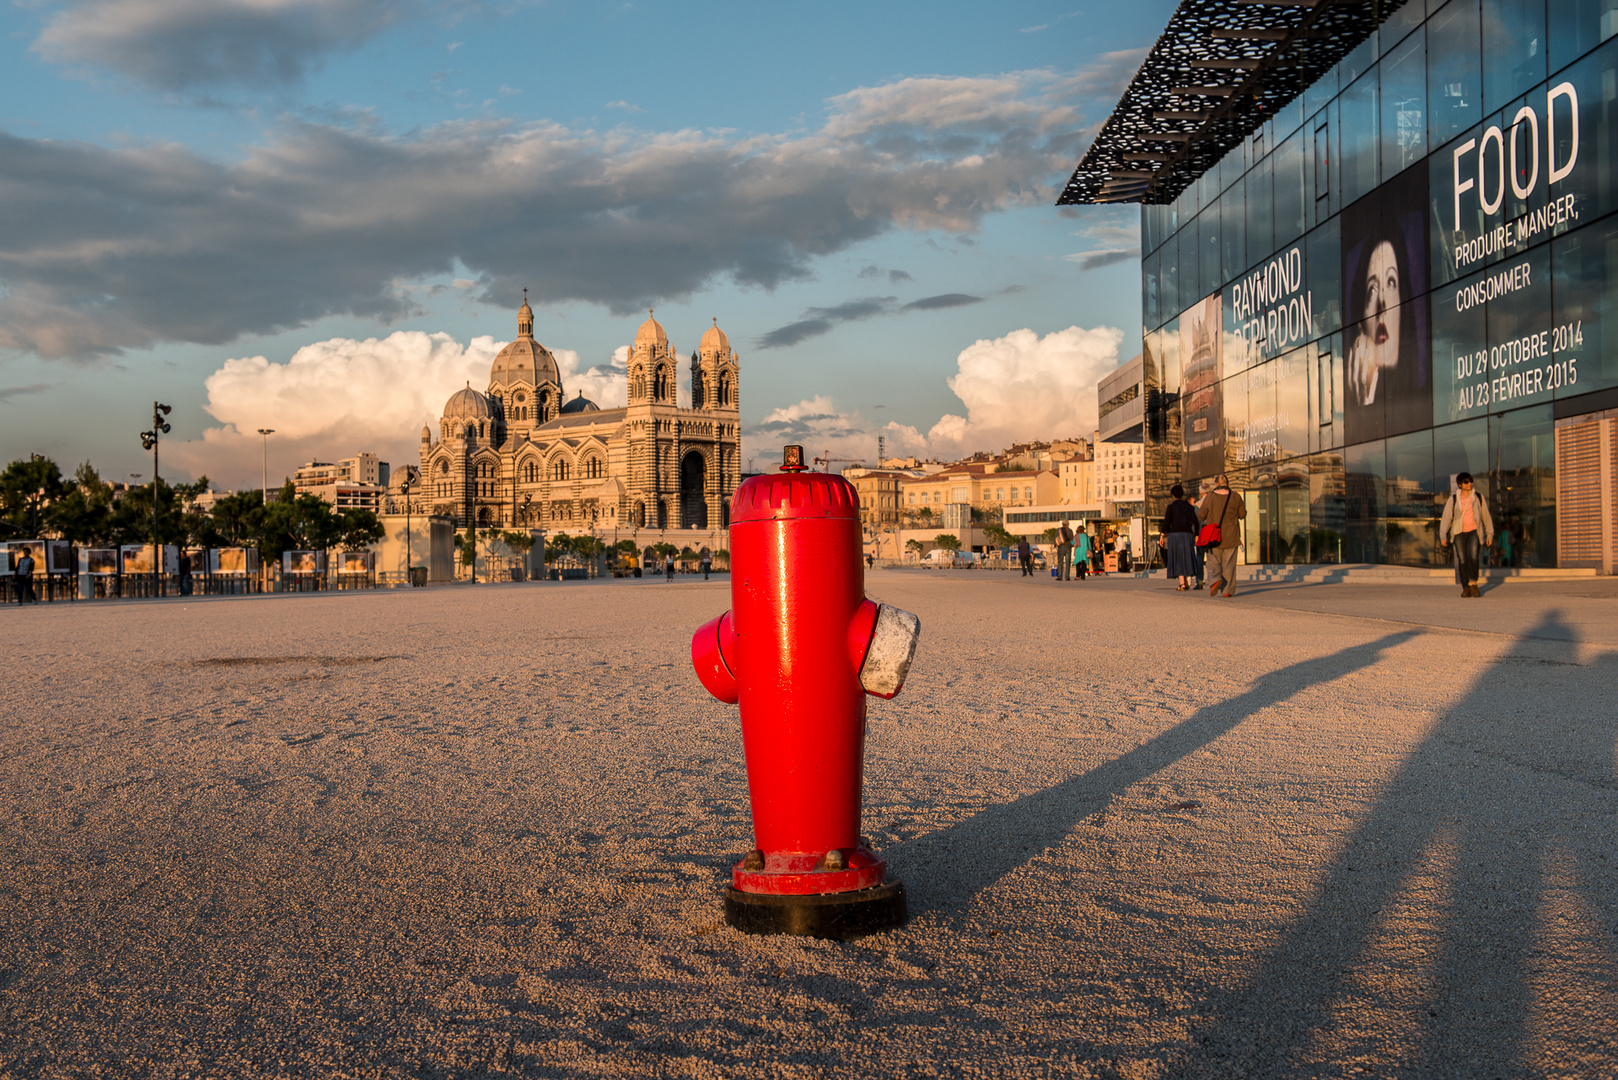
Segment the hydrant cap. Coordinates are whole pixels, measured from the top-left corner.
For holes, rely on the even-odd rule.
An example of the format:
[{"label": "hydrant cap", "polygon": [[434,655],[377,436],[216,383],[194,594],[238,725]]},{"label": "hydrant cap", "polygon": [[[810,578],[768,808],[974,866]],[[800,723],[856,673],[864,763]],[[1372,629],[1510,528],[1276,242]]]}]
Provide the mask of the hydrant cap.
[{"label": "hydrant cap", "polygon": [[859,520],[859,501],[854,486],[840,476],[825,473],[801,472],[761,475],[750,478],[737,489],[732,501],[731,523],[736,523],[803,518]]}]

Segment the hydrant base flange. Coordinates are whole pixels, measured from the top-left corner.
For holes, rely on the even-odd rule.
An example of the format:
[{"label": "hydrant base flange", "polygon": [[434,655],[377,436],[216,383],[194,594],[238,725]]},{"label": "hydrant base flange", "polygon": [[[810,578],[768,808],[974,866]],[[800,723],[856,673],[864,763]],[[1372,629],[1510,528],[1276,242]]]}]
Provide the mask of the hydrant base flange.
[{"label": "hydrant base flange", "polygon": [[902,881],[892,880],[875,887],[856,891],[813,895],[778,895],[747,893],[728,886],[723,889],[726,924],[746,933],[757,935],[786,935],[849,940],[897,928],[907,922],[908,914]]}]

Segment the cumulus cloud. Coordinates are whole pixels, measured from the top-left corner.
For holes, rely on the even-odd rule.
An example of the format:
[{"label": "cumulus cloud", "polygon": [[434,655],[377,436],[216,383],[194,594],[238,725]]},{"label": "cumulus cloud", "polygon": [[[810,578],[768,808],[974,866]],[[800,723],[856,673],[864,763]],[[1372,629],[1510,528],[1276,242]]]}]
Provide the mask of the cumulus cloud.
[{"label": "cumulus cloud", "polygon": [[[264,446],[256,429],[271,428],[272,483],[305,460],[330,460],[362,451],[374,452],[396,465],[417,461],[420,427],[435,425],[449,396],[467,385],[483,390],[494,357],[505,344],[483,335],[463,346],[447,334],[401,330],[384,338],[327,340],[302,347],[284,364],[258,356],[226,360],[206,382],[206,410],[221,423],[196,440],[165,443],[165,459],[194,476],[205,474],[222,487],[255,485],[260,475]],[[1027,328],[962,349],[948,386],[964,404],[966,415],[945,414],[924,435],[914,426],[872,420],[821,395],[775,409],[742,431],[744,451],[766,466],[786,443],[801,443],[813,454],[875,462],[879,435],[889,454],[952,458],[1032,438],[1086,434],[1096,427],[1095,382],[1117,365],[1122,332],[1112,328],[1085,329],[1076,326],[1041,337]],[[628,346],[621,346],[606,363],[585,369],[575,350],[553,349],[566,394],[582,394],[606,409],[625,405]],[[689,389],[682,382],[681,405],[689,406]]]},{"label": "cumulus cloud", "polygon": [[[270,451],[284,473],[305,460],[331,460],[361,451],[375,452],[395,465],[417,461],[421,426],[435,426],[445,403],[454,392],[468,385],[484,391],[493,360],[505,343],[480,335],[463,347],[448,334],[404,331],[365,340],[338,338],[303,346],[285,363],[273,363],[262,356],[228,359],[206,380],[206,411],[222,424],[206,430],[201,440],[164,444],[164,455],[182,468],[228,486],[251,486],[261,474],[264,448],[256,429],[272,428]],[[627,381],[621,356],[585,370],[575,350],[553,349],[564,391],[570,397],[582,394],[605,409],[627,404]]]},{"label": "cumulus cloud", "polygon": [[221,86],[265,87],[297,82],[320,65],[327,56],[352,51],[393,24],[439,11],[472,7],[471,0],[82,0],[64,5],[51,16],[34,44],[35,51],[50,62],[114,70],[141,86],[160,91],[184,91]]},{"label": "cumulus cloud", "polygon": [[977,341],[957,356],[957,373],[948,380],[949,387],[967,407],[966,417],[947,413],[928,431],[927,440],[936,455],[944,457],[1000,448],[1008,443],[1040,437],[1080,435],[1093,431],[1097,422],[1096,381],[1118,365],[1122,330],[1106,327],[1087,329],[1075,326],[1040,337],[1032,329],[1020,329],[997,339]]},{"label": "cumulus cloud", "polygon": [[205,474],[224,486],[253,486],[261,475],[263,447],[257,428],[272,428],[270,454],[280,471],[272,473],[272,484],[303,460],[330,460],[367,450],[397,465],[415,460],[421,426],[435,423],[449,395],[469,384],[482,390],[500,345],[488,336],[477,337],[464,347],[447,334],[400,330],[384,338],[327,340],[302,347],[285,363],[274,363],[261,356],[228,359],[206,381],[206,410],[222,424],[206,430],[201,440],[165,443],[164,457],[195,476]]},{"label": "cumulus cloud", "polygon": [[1097,424],[1096,381],[1118,365],[1122,331],[1108,327],[1086,329],[1075,326],[1043,336],[1024,328],[993,340],[979,340],[958,354],[956,372],[947,383],[966,408],[966,415],[945,414],[923,435],[915,426],[871,421],[857,411],[844,411],[824,394],[773,411],[760,422],[743,429],[744,452],[755,456],[760,468],[774,460],[781,444],[800,443],[813,454],[856,459],[874,465],[878,435],[882,436],[889,456],[912,455],[948,460],[980,451],[997,451],[1014,442],[1040,438],[1089,436]]},{"label": "cumulus cloud", "polygon": [[[620,346],[606,367],[596,366],[581,371],[579,355],[573,350],[553,349],[565,394],[571,397],[581,394],[604,409],[627,406],[627,362],[628,346]],[[683,398],[689,397],[689,387],[683,391]],[[682,404],[689,404],[682,399]]]},{"label": "cumulus cloud", "polygon": [[0,348],[82,359],[165,341],[222,344],[242,335],[284,331],[334,314],[392,320],[414,311],[408,283],[456,274],[479,280],[478,300],[510,307],[526,284],[537,303],[584,301],[624,315],[661,300],[683,300],[720,278],[768,289],[810,275],[814,260],[895,229],[964,234],[997,209],[1051,201],[1071,162],[1079,117],[1065,91],[1074,80],[1036,71],[985,79],[913,79],[835,97],[823,127],[807,133],[751,138],[704,132],[648,133],[465,121],[399,137],[368,127],[289,122],[234,164],[221,164],[173,144],[114,148],[0,134]]}]

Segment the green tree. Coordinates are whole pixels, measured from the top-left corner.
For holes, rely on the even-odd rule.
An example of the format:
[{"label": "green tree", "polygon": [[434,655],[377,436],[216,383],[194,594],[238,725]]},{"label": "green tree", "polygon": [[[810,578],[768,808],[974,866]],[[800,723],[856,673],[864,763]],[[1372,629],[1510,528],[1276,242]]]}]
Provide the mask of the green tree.
[{"label": "green tree", "polygon": [[257,544],[264,529],[265,508],[262,491],[255,489],[248,491],[241,491],[222,498],[215,503],[212,514],[214,528],[219,537],[220,546],[243,547]]},{"label": "green tree", "polygon": [[338,543],[343,550],[351,551],[365,550],[385,536],[385,529],[376,514],[369,509],[355,508],[345,510],[339,515],[338,530]]},{"label": "green tree", "polygon": [[634,555],[638,554],[638,546],[635,540],[626,539],[618,541],[615,546],[617,551],[626,555]]},{"label": "green tree", "polygon": [[13,460],[0,475],[0,521],[5,527],[2,531],[17,537],[33,538],[47,530],[47,509],[67,493],[68,488],[57,465],[49,458],[34,456],[27,459]]},{"label": "green tree", "polygon": [[996,547],[1014,547],[1018,542],[1018,537],[1010,533],[1002,526],[994,524],[988,524],[983,527],[983,531],[987,540]]},{"label": "green tree", "polygon": [[603,541],[592,535],[581,535],[573,539],[573,550],[576,557],[585,560],[593,560],[606,552],[607,546]]},{"label": "green tree", "polygon": [[524,532],[517,532],[503,531],[498,534],[501,541],[513,550],[526,554],[534,547],[536,540],[532,534]]},{"label": "green tree", "polygon": [[546,562],[553,562],[572,556],[574,551],[574,538],[565,533],[560,532],[548,540],[545,548]]},{"label": "green tree", "polygon": [[282,553],[287,550],[324,551],[335,545],[342,535],[342,520],[330,505],[315,495],[295,493],[289,481],[277,498],[265,508],[262,529],[259,536],[260,556],[267,561],[278,561]]},{"label": "green tree", "polygon": [[[129,488],[113,507],[109,519],[109,540],[113,545],[153,543],[153,484]],[[187,542],[188,533],[183,513],[184,508],[181,491],[160,479],[157,483],[157,542],[164,545],[181,545]]]},{"label": "green tree", "polygon": [[919,556],[923,551],[924,545],[919,539],[910,539],[905,542],[905,548],[906,552]]},{"label": "green tree", "polygon": [[50,508],[50,528],[57,536],[82,546],[104,546],[111,543],[111,517],[114,503],[112,486],[102,480],[89,461],[81,464],[65,493]]},{"label": "green tree", "polygon": [[475,568],[477,553],[477,537],[475,525],[469,523],[464,537],[457,533],[454,538],[454,544],[459,553],[462,565]]},{"label": "green tree", "polygon": [[934,543],[936,547],[945,549],[952,552],[959,551],[962,545],[958,537],[953,534],[939,534],[934,539]]}]

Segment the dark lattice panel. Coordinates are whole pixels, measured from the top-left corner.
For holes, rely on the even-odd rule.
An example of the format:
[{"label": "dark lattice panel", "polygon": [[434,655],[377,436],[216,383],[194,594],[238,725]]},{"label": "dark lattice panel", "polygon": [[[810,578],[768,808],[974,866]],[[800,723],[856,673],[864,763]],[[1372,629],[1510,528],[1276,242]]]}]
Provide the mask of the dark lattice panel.
[{"label": "dark lattice panel", "polygon": [[1384,18],[1403,5],[1402,0],[1183,0],[1063,191],[1057,205],[1123,202],[1166,204],[1364,40]]}]

